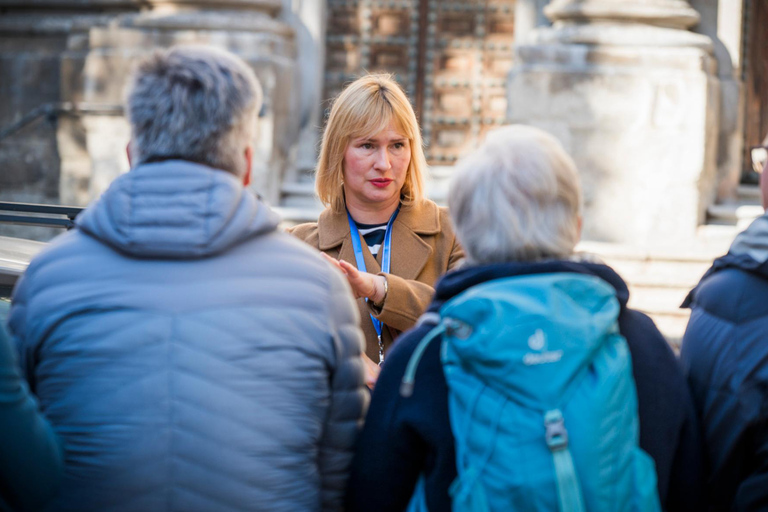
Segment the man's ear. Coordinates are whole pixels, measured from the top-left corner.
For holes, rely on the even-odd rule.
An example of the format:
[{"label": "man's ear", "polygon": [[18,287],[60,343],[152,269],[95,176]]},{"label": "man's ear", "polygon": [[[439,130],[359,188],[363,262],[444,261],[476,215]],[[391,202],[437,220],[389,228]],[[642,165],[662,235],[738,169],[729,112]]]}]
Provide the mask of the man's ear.
[{"label": "man's ear", "polygon": [[129,169],[130,168],[134,167],[132,165],[131,146],[131,141],[129,141],[125,148],[128,161],[129,165]]},{"label": "man's ear", "polygon": [[578,239],[581,240],[582,231],[583,227],[583,218],[580,214],[578,217]]},{"label": "man's ear", "polygon": [[252,166],[253,162],[254,150],[252,145],[248,145],[245,150],[244,156],[246,161],[246,171],[243,178],[243,185],[246,187],[250,185],[252,178]]}]

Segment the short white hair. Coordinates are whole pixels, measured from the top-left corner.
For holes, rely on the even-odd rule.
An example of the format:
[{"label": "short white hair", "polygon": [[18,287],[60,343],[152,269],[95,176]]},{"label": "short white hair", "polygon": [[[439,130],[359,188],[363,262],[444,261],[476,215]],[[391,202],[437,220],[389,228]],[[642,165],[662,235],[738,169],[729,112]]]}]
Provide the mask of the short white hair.
[{"label": "short white hair", "polygon": [[554,137],[540,129],[521,125],[510,125],[491,131],[478,149],[457,163],[450,188],[448,204],[458,237],[471,264],[480,264],[566,258],[572,255],[575,245],[579,242],[582,195],[578,172],[573,161]]},{"label": "short white hair", "polygon": [[229,172],[242,178],[247,171],[242,153],[254,137],[256,117],[262,101],[262,91],[253,71],[243,60],[226,50],[200,45],[181,45],[165,50],[158,50],[140,62],[133,73],[127,95],[127,115],[131,126],[132,140],[130,148],[133,160],[137,165],[153,160],[174,158],[192,161]]}]

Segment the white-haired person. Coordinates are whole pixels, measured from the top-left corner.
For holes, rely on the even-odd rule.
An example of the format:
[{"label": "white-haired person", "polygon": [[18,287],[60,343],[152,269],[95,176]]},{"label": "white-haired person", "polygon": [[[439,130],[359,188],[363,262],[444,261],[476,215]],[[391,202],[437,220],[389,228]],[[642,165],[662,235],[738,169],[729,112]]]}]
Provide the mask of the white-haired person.
[{"label": "white-haired person", "polygon": [[[523,448],[546,451],[545,428],[550,420],[543,417],[526,431],[505,424],[504,405],[496,415],[484,410],[493,398],[519,411],[525,397],[508,389],[520,391],[545,372],[547,364],[565,361],[571,350],[587,350],[578,337],[599,334],[594,346],[613,343],[616,368],[624,368],[626,381],[636,380],[636,399],[631,385],[623,388],[628,400],[606,411],[606,422],[614,418],[635,418],[633,431],[610,430],[613,434],[588,447],[574,434],[572,451],[599,450],[602,442],[609,446],[616,434],[632,438],[639,462],[651,487],[645,498],[669,511],[700,509],[702,459],[697,421],[688,388],[672,351],[652,321],[642,313],[627,308],[628,287],[610,267],[574,257],[574,249],[580,237],[582,195],[576,166],[554,137],[536,128],[517,125],[493,130],[479,149],[458,162],[449,195],[449,207],[458,238],[466,254],[466,264],[442,278],[436,285],[436,295],[422,321],[398,340],[381,372],[354,456],[346,509],[366,512],[404,510],[451,510],[453,498],[478,497],[476,484],[485,486],[486,510],[557,510],[557,492],[552,480],[545,489],[531,488],[543,469],[553,466],[554,449],[549,463],[526,457]],[[493,437],[473,446],[470,439],[458,454],[469,469],[458,481],[455,427],[468,437],[476,426],[480,433],[494,423],[494,436],[511,436],[504,443]],[[479,386],[478,394],[463,404],[460,400],[460,374]],[[516,292],[520,312],[492,299],[489,291]],[[485,314],[496,323],[496,328],[474,327],[459,318]],[[609,500],[607,505],[587,510],[654,510]],[[586,387],[601,371],[585,366],[578,374]],[[603,468],[602,478],[618,475],[616,484],[627,475],[595,462],[593,470]],[[458,318],[444,323],[446,331],[436,331],[437,313]],[[547,343],[565,335],[566,354]],[[485,473],[494,464],[506,465],[516,471]],[[588,325],[572,338],[566,332],[581,321]],[[537,506],[526,501],[538,492],[545,492]],[[473,449],[485,453],[483,460],[467,458]],[[506,460],[498,460],[509,446],[516,446]],[[556,370],[548,380],[569,379]],[[552,384],[545,379],[537,384],[546,392]],[[613,336],[616,324],[627,342]],[[656,463],[657,483],[648,456]],[[531,331],[518,340],[512,333]],[[564,428],[585,427],[566,421]],[[462,404],[473,413],[460,414]],[[609,459],[619,453],[603,453]],[[538,414],[533,407],[526,414]]]},{"label": "white-haired person", "polygon": [[279,217],[245,187],[249,180],[261,90],[252,69],[233,53],[205,46],[179,46],[153,53],[139,63],[131,81],[125,107],[132,134],[130,145],[131,170],[117,178],[103,195],[77,218],[76,228],[57,238],[30,265],[14,293],[9,323],[28,382],[65,447],[64,480],[49,510],[94,511],[341,510],[353,445],[369,398],[362,361],[363,339],[355,303],[345,278],[315,251],[278,229]]},{"label": "white-haired person", "polygon": [[368,75],[358,79],[344,89],[333,104],[323,137],[316,175],[316,192],[326,207],[317,222],[297,225],[290,232],[326,254],[346,276],[356,296],[366,340],[366,364],[369,386],[375,381],[385,354],[399,333],[412,327],[428,305],[434,292],[433,286],[440,276],[457,265],[464,255],[456,240],[447,211],[423,196],[426,165],[419,126],[410,102],[398,84],[388,75]]}]

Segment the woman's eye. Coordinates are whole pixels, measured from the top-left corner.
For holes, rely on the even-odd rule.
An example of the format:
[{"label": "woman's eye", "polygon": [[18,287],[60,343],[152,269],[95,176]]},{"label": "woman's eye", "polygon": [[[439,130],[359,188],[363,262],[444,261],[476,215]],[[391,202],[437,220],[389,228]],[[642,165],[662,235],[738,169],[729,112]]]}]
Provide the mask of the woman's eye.
[{"label": "woman's eye", "polygon": [[394,148],[397,149],[401,149],[405,147],[405,143],[401,142],[398,142],[394,144]]},{"label": "woman's eye", "polygon": [[373,147],[373,145],[369,143],[363,143],[360,147],[364,149],[372,149]]}]

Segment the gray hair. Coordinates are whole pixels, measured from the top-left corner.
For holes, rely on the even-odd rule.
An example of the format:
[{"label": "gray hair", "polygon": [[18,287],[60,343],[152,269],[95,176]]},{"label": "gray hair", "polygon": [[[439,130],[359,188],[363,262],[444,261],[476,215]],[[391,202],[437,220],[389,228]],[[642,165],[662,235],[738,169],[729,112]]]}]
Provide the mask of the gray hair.
[{"label": "gray hair", "polygon": [[554,137],[537,128],[520,125],[511,125],[491,131],[481,146],[474,152],[458,162],[450,188],[448,204],[458,237],[467,255],[468,263],[484,264],[514,261],[532,261],[551,258],[568,258],[579,240],[582,197],[578,172],[574,163]]},{"label": "gray hair", "polygon": [[126,100],[128,117],[132,130],[131,155],[135,165],[154,160],[176,158],[195,162],[226,171],[241,177],[247,172],[243,153],[255,134],[256,115],[261,106],[262,91],[253,71],[238,57],[227,51],[210,47],[191,45],[157,51],[139,63],[132,77]]}]

